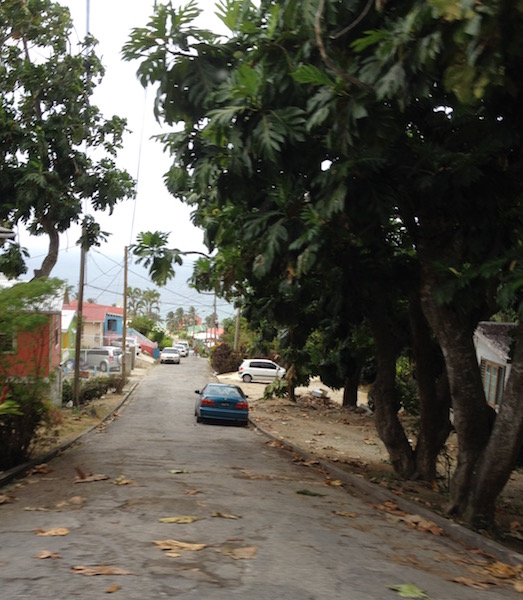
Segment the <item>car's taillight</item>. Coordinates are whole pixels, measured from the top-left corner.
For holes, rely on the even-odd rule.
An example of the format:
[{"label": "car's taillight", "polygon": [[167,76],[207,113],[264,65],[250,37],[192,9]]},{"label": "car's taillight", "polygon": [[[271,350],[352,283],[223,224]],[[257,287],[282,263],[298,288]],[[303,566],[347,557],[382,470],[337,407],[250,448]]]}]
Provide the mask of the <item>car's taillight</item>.
[{"label": "car's taillight", "polygon": [[236,403],[236,408],[239,409],[245,410],[248,409],[248,403],[244,401],[241,401]]},{"label": "car's taillight", "polygon": [[201,406],[215,406],[215,401],[209,398],[204,397],[201,402]]}]

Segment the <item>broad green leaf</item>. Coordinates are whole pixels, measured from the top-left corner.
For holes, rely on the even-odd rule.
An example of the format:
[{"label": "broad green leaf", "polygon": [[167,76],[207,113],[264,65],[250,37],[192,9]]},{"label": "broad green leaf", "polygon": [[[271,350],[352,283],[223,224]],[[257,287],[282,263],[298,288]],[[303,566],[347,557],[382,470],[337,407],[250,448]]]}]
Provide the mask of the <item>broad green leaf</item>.
[{"label": "broad green leaf", "polygon": [[326,72],[312,65],[301,65],[292,75],[299,83],[310,83],[316,85],[326,85],[331,86],[336,83],[328,76]]},{"label": "broad green leaf", "polygon": [[379,43],[391,35],[387,31],[383,30],[368,30],[363,33],[363,37],[358,38],[350,44],[350,47],[357,52],[361,52],[370,46]]}]

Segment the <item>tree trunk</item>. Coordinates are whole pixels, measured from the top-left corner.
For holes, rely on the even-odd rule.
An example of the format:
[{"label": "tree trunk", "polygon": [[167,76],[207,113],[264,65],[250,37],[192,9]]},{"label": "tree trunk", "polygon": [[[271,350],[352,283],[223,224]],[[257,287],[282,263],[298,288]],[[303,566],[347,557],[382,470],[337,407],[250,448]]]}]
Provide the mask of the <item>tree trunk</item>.
[{"label": "tree trunk", "polygon": [[506,385],[502,400],[489,441],[472,479],[464,512],[464,518],[472,525],[478,527],[489,527],[494,523],[495,509],[495,501],[505,486],[516,463],[517,458],[521,450],[523,437],[523,405],[521,401],[521,389],[523,389],[523,323],[517,326],[516,345],[510,375]]},{"label": "tree trunk", "polygon": [[488,409],[483,390],[480,371],[473,342],[473,329],[459,318],[459,308],[438,303],[434,296],[438,288],[437,277],[429,268],[424,268],[421,296],[423,310],[439,342],[445,358],[454,415],[454,424],[458,437],[458,463],[451,482],[449,513],[464,514],[468,493],[477,462],[487,442],[489,435]]},{"label": "tree trunk", "polygon": [[431,482],[436,479],[437,471],[436,466],[438,456],[452,428],[449,418],[450,396],[448,381],[443,358],[441,352],[432,336],[429,326],[422,312],[418,294],[413,294],[409,306],[413,348],[416,367],[416,380],[418,388],[420,407],[420,428],[415,452],[417,472],[416,476],[422,480]]},{"label": "tree trunk", "polygon": [[394,336],[385,319],[379,315],[380,307],[376,306],[376,310],[369,318],[374,339],[377,368],[377,375],[373,387],[375,406],[376,429],[386,447],[395,473],[405,478],[411,478],[416,472],[414,454],[397,414],[400,406],[395,387],[396,365],[396,353]]},{"label": "tree trunk", "polygon": [[342,407],[356,407],[358,400],[358,391],[361,372],[361,366],[356,369],[357,372],[351,374],[351,376],[346,378],[344,384],[343,396]]},{"label": "tree trunk", "polygon": [[49,245],[48,252],[42,263],[40,269],[34,269],[34,279],[49,277],[58,260],[59,246],[59,233],[55,228],[50,218],[46,217],[45,219],[42,219],[41,224],[45,232],[49,238]]}]

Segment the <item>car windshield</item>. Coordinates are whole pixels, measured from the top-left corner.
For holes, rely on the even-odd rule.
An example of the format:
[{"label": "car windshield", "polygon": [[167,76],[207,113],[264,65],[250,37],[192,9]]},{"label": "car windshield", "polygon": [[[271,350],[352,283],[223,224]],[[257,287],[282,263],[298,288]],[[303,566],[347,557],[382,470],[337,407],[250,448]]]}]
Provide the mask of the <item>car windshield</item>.
[{"label": "car windshield", "polygon": [[242,395],[238,387],[230,386],[220,386],[211,384],[206,387],[204,391],[206,395],[215,396],[227,397],[234,398],[241,398]]}]

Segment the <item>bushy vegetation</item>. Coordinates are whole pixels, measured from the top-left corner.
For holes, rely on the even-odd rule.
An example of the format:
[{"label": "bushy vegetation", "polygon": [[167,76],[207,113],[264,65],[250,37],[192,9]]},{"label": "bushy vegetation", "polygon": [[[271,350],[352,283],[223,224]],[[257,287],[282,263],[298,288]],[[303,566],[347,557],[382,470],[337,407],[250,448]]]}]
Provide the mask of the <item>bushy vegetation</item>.
[{"label": "bushy vegetation", "polygon": [[[79,400],[80,405],[84,405],[107,394],[111,389],[117,393],[121,393],[125,384],[125,378],[121,375],[111,375],[109,376],[94,377],[81,381]],[[62,404],[64,405],[73,400],[73,390],[72,381],[66,379],[63,384],[62,399]]]},{"label": "bushy vegetation", "polygon": [[236,352],[226,343],[220,343],[211,349],[210,359],[212,368],[218,373],[224,373],[237,371],[242,361],[242,353]]},{"label": "bushy vegetation", "polygon": [[285,379],[276,379],[266,386],[263,395],[263,399],[267,400],[273,397],[278,397],[280,398],[288,396],[289,389],[288,388],[288,381]]},{"label": "bushy vegetation", "polygon": [[8,406],[0,415],[0,470],[9,469],[23,462],[28,458],[35,432],[42,422],[49,408],[48,397],[49,386],[40,378],[27,378],[23,381],[4,381],[2,388],[2,406]]}]

